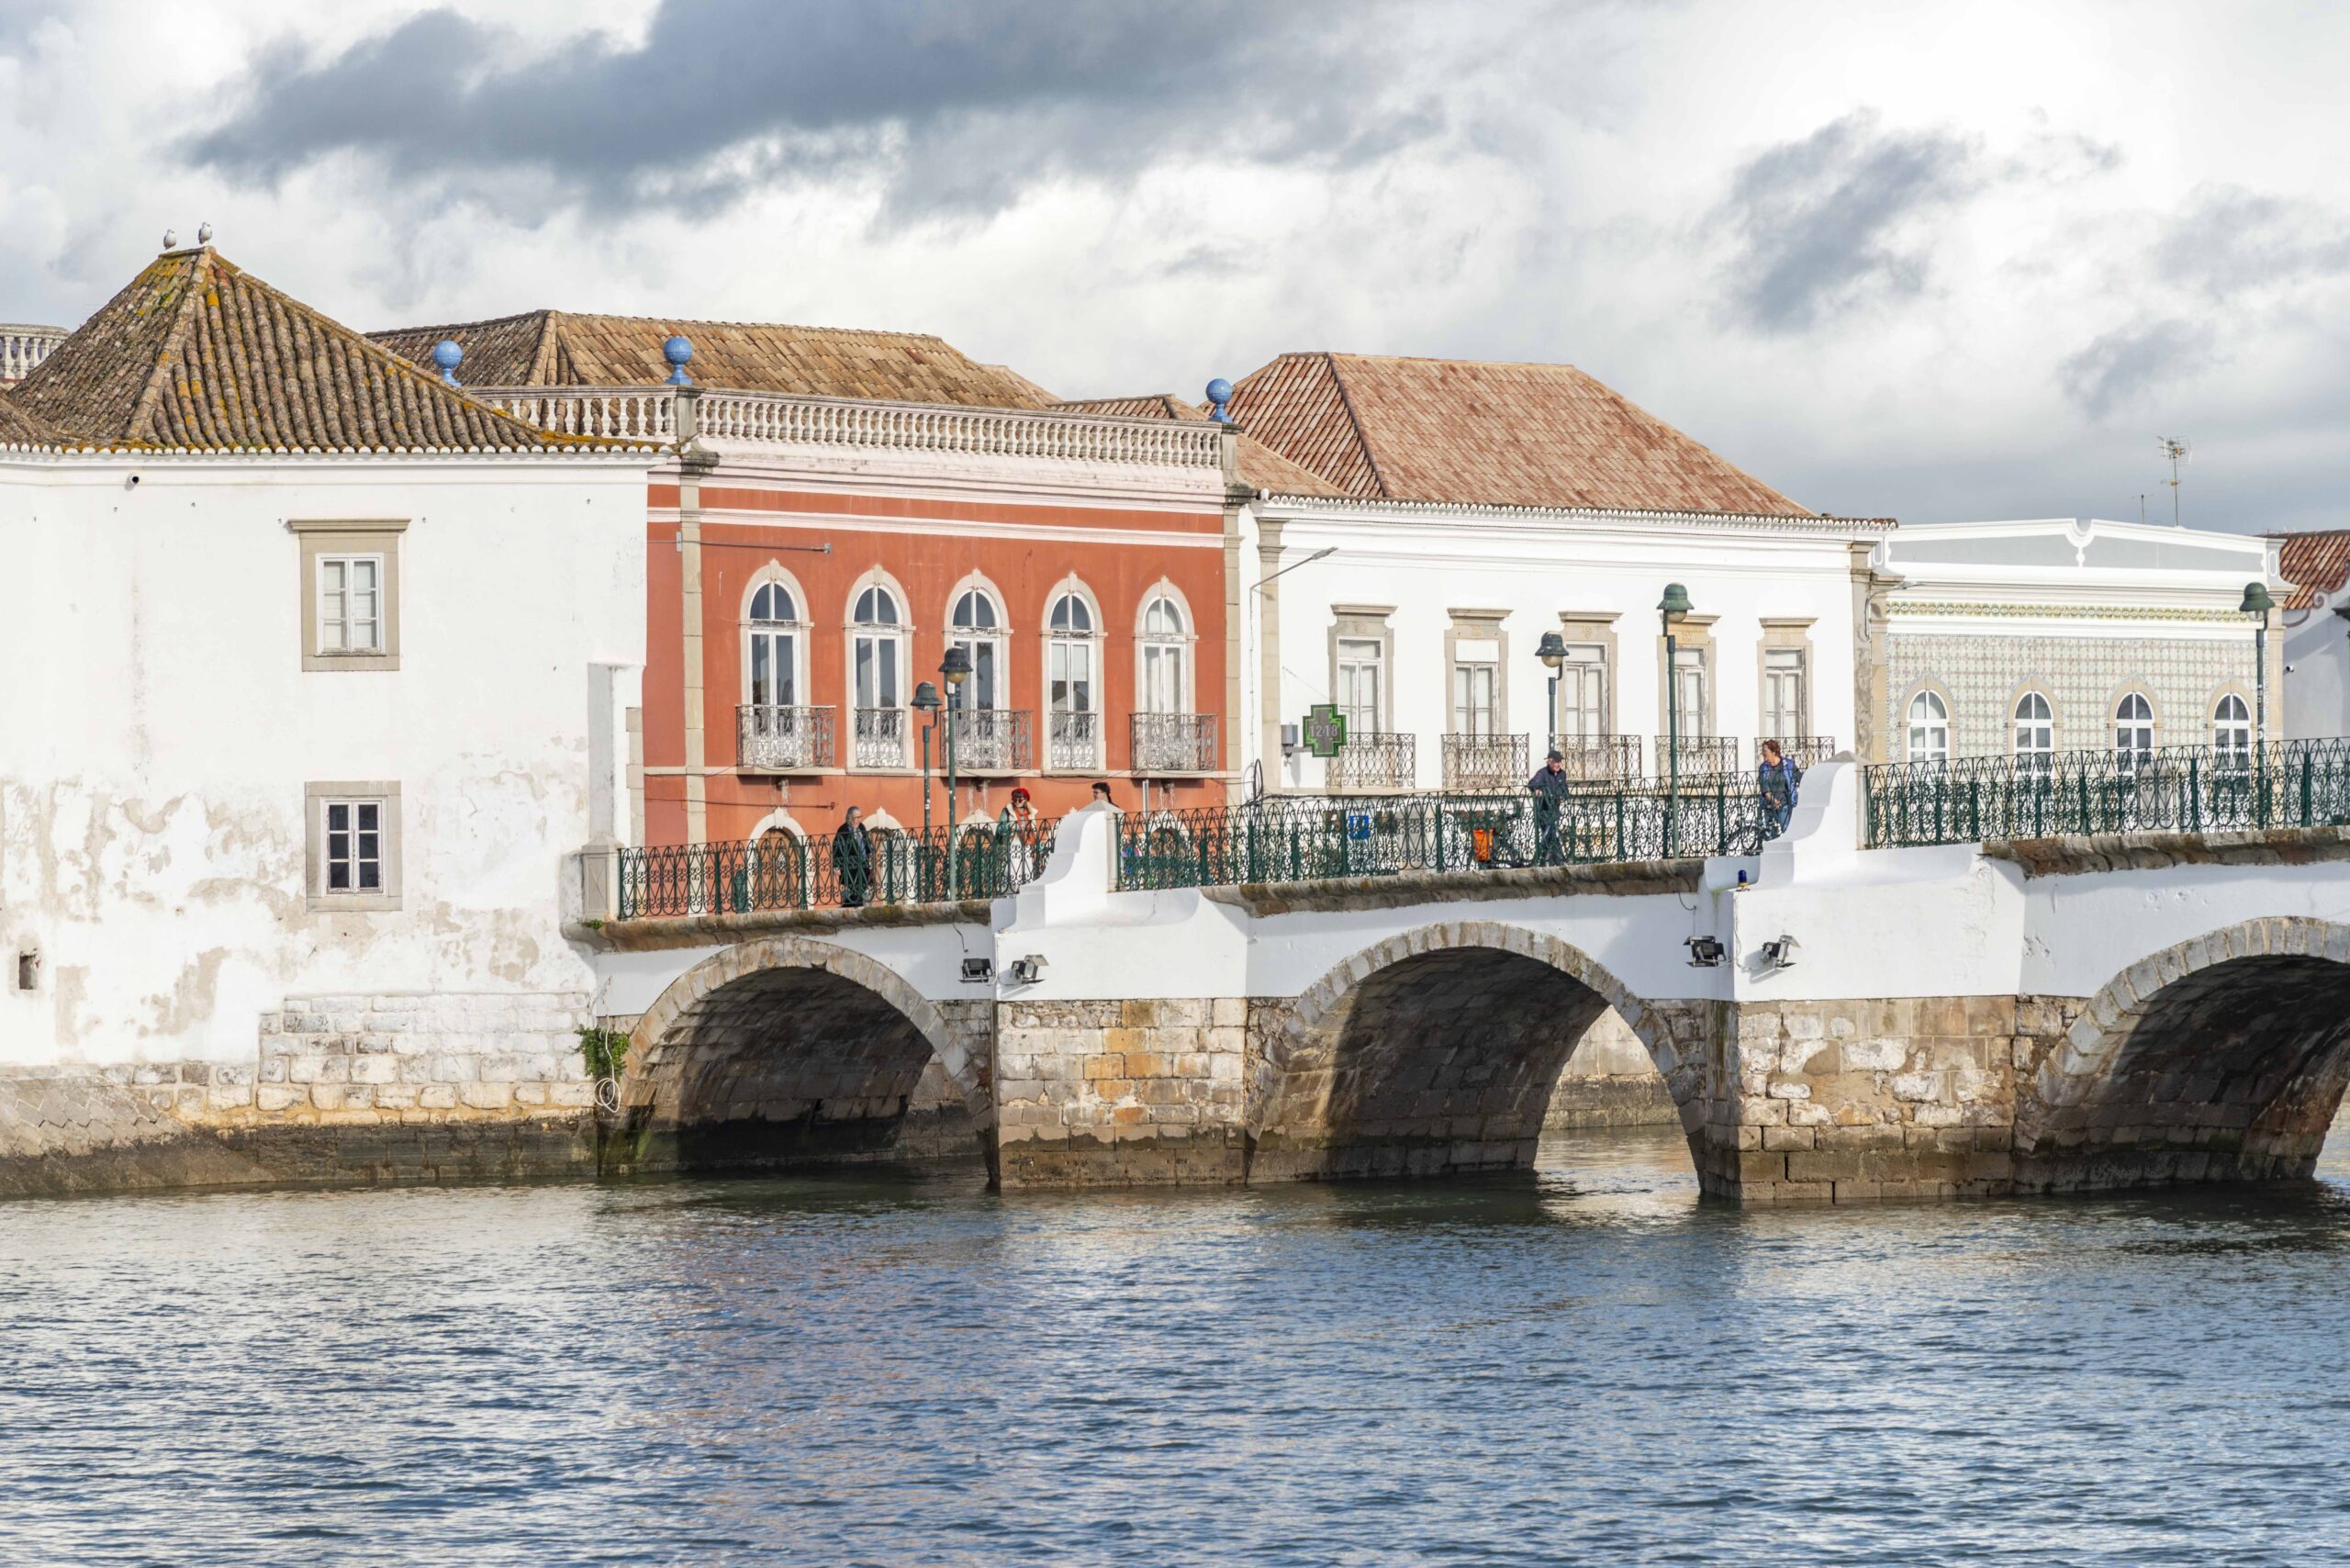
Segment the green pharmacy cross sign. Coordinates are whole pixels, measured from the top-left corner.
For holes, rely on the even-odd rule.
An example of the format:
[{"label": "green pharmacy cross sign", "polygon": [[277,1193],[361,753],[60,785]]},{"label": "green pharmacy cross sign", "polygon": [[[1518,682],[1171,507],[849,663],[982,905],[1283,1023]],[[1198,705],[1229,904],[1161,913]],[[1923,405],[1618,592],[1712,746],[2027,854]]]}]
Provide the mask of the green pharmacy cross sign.
[{"label": "green pharmacy cross sign", "polygon": [[1348,740],[1348,722],[1334,704],[1316,704],[1309,708],[1304,725],[1304,734],[1307,747],[1315,756],[1326,759],[1335,756]]}]

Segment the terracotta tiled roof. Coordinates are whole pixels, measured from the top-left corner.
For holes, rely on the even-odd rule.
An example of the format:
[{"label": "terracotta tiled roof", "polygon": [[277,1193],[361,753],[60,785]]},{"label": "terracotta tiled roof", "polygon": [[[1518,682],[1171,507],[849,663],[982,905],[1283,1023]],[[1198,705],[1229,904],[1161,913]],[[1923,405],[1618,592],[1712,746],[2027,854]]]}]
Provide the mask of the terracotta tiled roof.
[{"label": "terracotta tiled roof", "polygon": [[1807,510],[1571,365],[1506,364],[1311,353],[1285,354],[1236,384],[1231,411],[1248,431],[1354,497],[1438,502],[1810,516]]},{"label": "terracotta tiled roof", "polygon": [[2280,607],[2288,610],[2314,609],[2350,581],[2350,530],[2330,530],[2269,535],[2280,541],[2278,571],[2295,589],[2282,599]]},{"label": "terracotta tiled roof", "polygon": [[362,336],[250,275],[206,247],[163,253],[54,351],[10,393],[17,406],[75,442],[88,445],[228,450],[568,450],[581,443],[545,433],[475,401]]},{"label": "terracotta tiled roof", "polygon": [[[1237,465],[1242,481],[1252,488],[1276,494],[1337,498],[1345,493],[1318,475],[1292,461],[1245,432],[1238,437]],[[1168,393],[1147,395],[1060,401],[1053,406],[1068,412],[1117,417],[1166,419],[1185,422],[1209,422],[1208,410]]]},{"label": "terracotta tiled roof", "polygon": [[60,444],[62,438],[57,431],[16,406],[9,392],[0,388],[0,447]]},{"label": "terracotta tiled roof", "polygon": [[688,374],[701,386],[807,396],[1014,409],[1049,408],[1053,398],[1021,375],[974,361],[939,338],[926,334],[783,325],[583,314],[544,309],[492,320],[386,330],[372,334],[375,341],[420,365],[428,364],[433,344],[451,338],[465,352],[457,375],[468,386],[638,386],[665,382],[671,372],[661,347],[671,335],[685,335],[694,346]]}]

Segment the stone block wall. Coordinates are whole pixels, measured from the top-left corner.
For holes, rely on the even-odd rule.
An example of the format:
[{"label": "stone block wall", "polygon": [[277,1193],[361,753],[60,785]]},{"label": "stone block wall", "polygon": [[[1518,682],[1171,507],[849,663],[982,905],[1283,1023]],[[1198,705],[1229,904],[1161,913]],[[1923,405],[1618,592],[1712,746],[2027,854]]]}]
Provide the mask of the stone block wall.
[{"label": "stone block wall", "polygon": [[1669,1088],[1647,1048],[1612,1007],[1591,1025],[1560,1073],[1541,1125],[1545,1133],[1599,1127],[1680,1126],[1680,1116]]},{"label": "stone block wall", "polygon": [[1245,1179],[1244,1082],[1248,1003],[1240,998],[1005,1002],[999,1004],[995,1051],[1000,1176],[1003,1187],[1228,1183]]}]

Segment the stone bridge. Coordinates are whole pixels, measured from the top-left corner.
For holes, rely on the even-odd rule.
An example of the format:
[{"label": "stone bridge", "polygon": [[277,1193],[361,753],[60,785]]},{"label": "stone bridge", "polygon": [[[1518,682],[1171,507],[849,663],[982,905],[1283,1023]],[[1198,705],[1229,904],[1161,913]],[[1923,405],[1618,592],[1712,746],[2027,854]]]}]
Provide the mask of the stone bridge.
[{"label": "stone bridge", "polygon": [[[1104,810],[1066,818],[1045,875],[1010,899],[916,910],[789,913],[630,922],[604,929],[605,1012],[633,1021],[620,1163],[638,1169],[717,1169],[937,1152],[973,1139],[1003,1188],[1289,1180],[1507,1169],[1529,1162],[1553,1081],[1584,1034],[1612,1014],[1645,1046],[1673,1095],[1705,1191],[1751,1203],[1974,1195],[2306,1176],[2350,1076],[2350,835],[2336,828],[1862,849],[1858,770],[1837,763],[1815,770],[1792,830],[1752,857],[1414,874],[1274,886],[1115,892],[1115,820]],[[1694,963],[1693,936],[1719,944],[1718,964]]]}]

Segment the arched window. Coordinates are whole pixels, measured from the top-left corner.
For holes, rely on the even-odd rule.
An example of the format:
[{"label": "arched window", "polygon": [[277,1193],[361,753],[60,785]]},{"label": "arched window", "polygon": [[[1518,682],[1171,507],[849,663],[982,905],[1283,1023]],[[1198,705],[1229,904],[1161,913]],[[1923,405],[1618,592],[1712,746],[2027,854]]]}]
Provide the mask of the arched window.
[{"label": "arched window", "polygon": [[1054,599],[1047,617],[1047,689],[1049,706],[1050,763],[1055,767],[1089,768],[1097,767],[1099,726],[1096,690],[1095,622],[1091,607],[1077,593],[1065,591]]},{"label": "arched window", "polygon": [[2038,692],[2027,692],[2019,700],[2013,713],[2013,751],[2018,768],[2036,774],[2044,774],[2053,768],[2054,743],[2052,708],[2045,696]]},{"label": "arched window", "polygon": [[1928,690],[1917,693],[1908,705],[1907,758],[1913,762],[1940,762],[1948,760],[1950,753],[1949,716],[1946,704],[1937,693]]},{"label": "arched window", "polygon": [[1189,642],[1187,622],[1180,606],[1169,597],[1161,593],[1147,605],[1141,623],[1142,711],[1155,714],[1188,713],[1187,689]]},{"label": "arched window", "polygon": [[2154,747],[2154,714],[2150,702],[2143,694],[2132,692],[2123,697],[2116,708],[2114,719],[2114,748],[2118,759],[2133,764],[2151,759]]},{"label": "arched window", "polygon": [[962,648],[971,664],[971,674],[961,687],[950,689],[949,700],[954,707],[993,710],[1002,706],[1007,690],[1002,668],[1002,620],[993,600],[982,590],[970,588],[957,596],[950,615],[949,646]]},{"label": "arched window", "polygon": [[749,704],[761,710],[799,706],[799,616],[790,590],[783,584],[771,582],[760,585],[752,594],[745,626],[745,695]]},{"label": "arched window", "polygon": [[878,585],[866,588],[857,598],[852,618],[854,627],[852,657],[855,706],[860,710],[892,710],[902,706],[901,674],[901,622],[895,597],[888,588]]},{"label": "arched window", "polygon": [[2215,706],[2212,723],[2214,749],[2221,761],[2238,766],[2248,764],[2254,742],[2251,712],[2241,696],[2231,693],[2222,696]]}]

